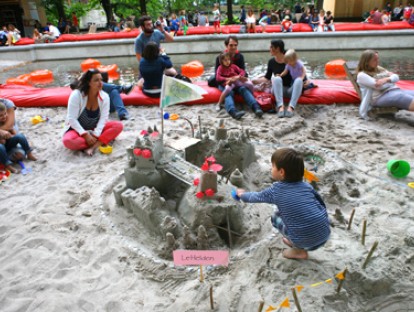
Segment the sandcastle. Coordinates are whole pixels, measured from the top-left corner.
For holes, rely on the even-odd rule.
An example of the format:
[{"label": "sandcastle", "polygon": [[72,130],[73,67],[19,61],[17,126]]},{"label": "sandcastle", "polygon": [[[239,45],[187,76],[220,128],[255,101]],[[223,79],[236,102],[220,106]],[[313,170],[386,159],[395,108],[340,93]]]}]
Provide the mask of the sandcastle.
[{"label": "sandcastle", "polygon": [[256,161],[255,149],[250,140],[248,131],[237,129],[226,129],[222,120],[217,128],[198,133],[196,138],[187,138],[172,142],[165,142],[155,130],[143,131],[133,146],[127,149],[127,165],[124,170],[125,181],[115,186],[113,190],[117,206],[122,206],[131,211],[150,233],[160,239],[160,249],[156,252],[163,258],[170,259],[174,249],[222,249],[231,247],[248,230],[244,221],[247,216],[242,213],[238,203],[230,197],[231,188],[243,186],[243,171],[252,163]]}]

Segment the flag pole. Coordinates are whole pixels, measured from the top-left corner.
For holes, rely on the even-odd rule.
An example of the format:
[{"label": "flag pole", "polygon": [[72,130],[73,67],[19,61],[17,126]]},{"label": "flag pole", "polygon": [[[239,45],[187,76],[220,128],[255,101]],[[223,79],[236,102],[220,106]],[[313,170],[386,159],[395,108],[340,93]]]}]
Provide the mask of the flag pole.
[{"label": "flag pole", "polygon": [[160,99],[160,104],[161,122],[161,140],[163,143],[164,131],[164,116],[163,118],[164,112],[163,114],[164,91],[165,75],[163,74],[161,90]]}]

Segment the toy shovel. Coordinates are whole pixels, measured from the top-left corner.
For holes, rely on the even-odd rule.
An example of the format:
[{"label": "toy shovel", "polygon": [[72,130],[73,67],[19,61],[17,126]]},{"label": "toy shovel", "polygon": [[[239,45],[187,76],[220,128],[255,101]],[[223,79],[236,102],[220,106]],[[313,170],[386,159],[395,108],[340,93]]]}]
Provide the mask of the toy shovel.
[{"label": "toy shovel", "polygon": [[30,168],[26,168],[23,162],[21,161],[18,162],[19,164],[22,168],[21,172],[24,176],[25,175],[32,172],[32,169]]}]

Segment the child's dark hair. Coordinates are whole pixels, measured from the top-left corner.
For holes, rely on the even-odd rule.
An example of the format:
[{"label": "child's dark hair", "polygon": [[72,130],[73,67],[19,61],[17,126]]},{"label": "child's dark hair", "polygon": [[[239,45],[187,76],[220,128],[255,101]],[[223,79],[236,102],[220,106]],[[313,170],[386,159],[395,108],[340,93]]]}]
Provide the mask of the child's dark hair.
[{"label": "child's dark hair", "polygon": [[303,180],[304,170],[304,160],[301,154],[293,149],[289,148],[283,148],[276,150],[273,154],[271,158],[271,162],[279,169],[283,168],[285,172],[285,176],[284,181],[289,182],[299,182]]},{"label": "child's dark hair", "polygon": [[144,58],[148,61],[152,61],[157,59],[159,55],[159,49],[158,45],[154,42],[149,42],[145,47],[143,51],[142,56]]},{"label": "child's dark hair", "polygon": [[219,56],[219,60],[221,65],[223,65],[223,62],[222,62],[225,58],[229,58],[231,62],[231,57],[229,53],[225,52],[223,54],[222,52]]}]

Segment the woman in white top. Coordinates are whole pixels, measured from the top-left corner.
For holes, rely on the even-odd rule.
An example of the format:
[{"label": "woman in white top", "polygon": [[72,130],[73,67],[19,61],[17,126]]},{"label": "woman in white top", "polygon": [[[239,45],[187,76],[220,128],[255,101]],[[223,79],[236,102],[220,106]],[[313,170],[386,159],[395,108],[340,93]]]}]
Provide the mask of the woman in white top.
[{"label": "woman in white top", "polygon": [[370,106],[381,107],[395,107],[406,110],[414,111],[414,90],[401,90],[395,83],[399,81],[399,76],[379,66],[379,57],[378,52],[371,50],[366,50],[361,55],[357,69],[357,82],[361,89],[362,97],[362,101],[360,107],[360,113],[363,118],[366,118],[366,114]]},{"label": "woman in white top", "polygon": [[251,28],[253,33],[256,33],[256,18],[254,13],[252,9],[253,8],[249,8],[248,13],[247,11],[247,16],[245,20],[246,24],[246,29],[247,33],[249,33]]},{"label": "woman in white top", "polygon": [[80,150],[85,152],[88,156],[92,156],[94,152],[99,146],[108,144],[118,136],[123,129],[122,123],[117,121],[108,121],[110,105],[110,100],[108,94],[102,91],[103,83],[101,73],[96,69],[90,69],[82,75],[76,89],[71,93],[68,103],[67,115],[65,123],[65,132],[63,138],[63,143],[66,148],[73,150]]},{"label": "woman in white top", "polygon": [[14,45],[17,41],[18,42],[21,38],[20,32],[14,25],[10,24],[8,26],[7,40],[7,44],[10,46]]}]

